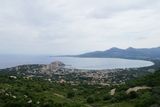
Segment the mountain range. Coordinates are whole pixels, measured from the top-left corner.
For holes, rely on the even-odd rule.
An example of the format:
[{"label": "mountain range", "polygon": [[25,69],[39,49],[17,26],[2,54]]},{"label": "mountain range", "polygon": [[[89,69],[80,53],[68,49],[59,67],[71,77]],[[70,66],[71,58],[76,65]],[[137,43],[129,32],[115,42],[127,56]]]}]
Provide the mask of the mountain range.
[{"label": "mountain range", "polygon": [[104,58],[123,58],[138,59],[160,59],[160,47],[152,48],[138,48],[140,49],[130,47],[126,49],[122,49],[114,47],[108,50],[102,51],[96,51],[82,54],[78,55],[75,56],[78,57],[89,57]]}]

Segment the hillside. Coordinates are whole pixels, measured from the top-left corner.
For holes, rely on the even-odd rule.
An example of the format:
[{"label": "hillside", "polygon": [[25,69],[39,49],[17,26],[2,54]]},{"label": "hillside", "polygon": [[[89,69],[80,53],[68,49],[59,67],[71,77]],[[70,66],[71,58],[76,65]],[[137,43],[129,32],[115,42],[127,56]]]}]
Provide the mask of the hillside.
[{"label": "hillside", "polygon": [[[143,77],[141,77],[135,80],[128,81],[126,84],[122,85],[107,86],[99,85],[89,85],[85,84],[73,85],[66,83],[58,83],[41,78],[36,77],[30,78],[26,78],[22,76],[11,76],[10,74],[6,74],[0,73],[0,107],[159,107],[160,103],[160,71],[158,71],[154,73]],[[127,94],[126,92],[129,88],[136,87],[138,86],[140,87],[145,86],[150,87],[149,89],[143,90],[139,90],[135,92],[134,91]],[[110,93],[112,89],[112,96]]]},{"label": "hillside", "polygon": [[154,48],[146,48],[138,49],[130,47],[126,49],[112,48],[108,50],[104,51],[98,51],[86,53],[79,55],[76,56],[81,57],[94,57],[105,58],[109,57],[110,59],[110,57],[119,58],[124,58],[139,59],[160,59],[160,47]]}]

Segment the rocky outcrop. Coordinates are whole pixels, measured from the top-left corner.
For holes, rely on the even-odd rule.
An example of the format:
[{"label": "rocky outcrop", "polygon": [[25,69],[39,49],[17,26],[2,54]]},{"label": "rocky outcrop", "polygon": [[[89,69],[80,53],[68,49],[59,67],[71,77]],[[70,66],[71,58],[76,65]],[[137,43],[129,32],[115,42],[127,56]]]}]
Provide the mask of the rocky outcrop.
[{"label": "rocky outcrop", "polygon": [[116,89],[117,88],[115,88],[111,90],[110,93],[111,96],[115,95]]}]

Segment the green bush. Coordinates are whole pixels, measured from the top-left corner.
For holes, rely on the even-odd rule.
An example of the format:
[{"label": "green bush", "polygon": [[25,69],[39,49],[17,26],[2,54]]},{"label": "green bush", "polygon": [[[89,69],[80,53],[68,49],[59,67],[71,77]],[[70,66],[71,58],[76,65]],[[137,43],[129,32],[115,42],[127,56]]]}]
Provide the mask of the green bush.
[{"label": "green bush", "polygon": [[67,94],[67,98],[71,98],[75,97],[75,92],[68,92]]},{"label": "green bush", "polygon": [[137,99],[136,103],[136,107],[150,107],[153,103],[154,105],[154,100],[155,100],[152,96],[150,92],[146,92],[148,93],[144,93],[142,96],[141,95],[139,99]]},{"label": "green bush", "polygon": [[87,103],[91,104],[92,102],[93,104],[95,100],[94,97],[91,96],[87,98]]},{"label": "green bush", "polygon": [[113,97],[112,96],[108,94],[104,96],[103,99],[105,101],[109,100]]},{"label": "green bush", "polygon": [[137,92],[133,91],[129,93],[128,96],[131,100],[132,99],[139,97],[138,96]]}]

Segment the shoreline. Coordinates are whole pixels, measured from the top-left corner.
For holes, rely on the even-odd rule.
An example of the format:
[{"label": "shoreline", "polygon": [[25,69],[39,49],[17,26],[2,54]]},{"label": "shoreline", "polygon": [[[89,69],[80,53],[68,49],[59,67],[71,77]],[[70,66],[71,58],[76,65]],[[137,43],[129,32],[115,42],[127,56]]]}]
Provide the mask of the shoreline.
[{"label": "shoreline", "polygon": [[[94,63],[92,64],[92,63],[94,60],[89,60],[91,62],[91,64],[89,64],[87,66],[85,64],[83,64],[79,66],[79,65],[76,65],[77,64],[73,65],[75,63],[72,64],[73,65],[73,67],[71,66],[71,64],[68,64],[66,63],[67,65],[69,65],[69,66],[66,66],[66,68],[69,68],[70,69],[86,70],[86,71],[95,70],[98,71],[98,70],[130,69],[130,68],[135,68],[136,69],[136,68],[150,67],[150,66],[154,66],[155,64],[154,61],[151,59],[102,58],[103,59],[102,61],[101,60],[98,60],[98,61],[101,61],[97,63]],[[49,64],[49,62],[51,62],[52,59],[49,58],[49,59],[47,59],[46,60],[44,59],[44,63],[43,63],[43,60],[42,60],[43,59],[43,56],[42,56],[42,59],[40,59],[40,63],[38,63],[37,59],[34,61],[34,58],[33,58],[33,63],[32,63],[32,59],[29,60],[28,62],[27,60],[25,61],[25,60],[23,60],[21,61],[21,60],[19,62],[14,61],[14,59],[12,59],[13,61],[9,61],[9,64],[7,65],[7,62],[4,63],[3,65],[3,62],[1,62],[1,66],[0,69],[12,68],[12,67],[20,66],[20,65],[32,65],[35,64],[36,65],[36,64],[39,64],[40,65],[40,64],[46,65],[46,64]],[[86,60],[84,60],[85,62],[86,60],[88,61],[87,59],[101,59],[101,58],[94,58],[94,57],[93,58],[86,58]],[[136,63],[135,62],[132,62],[132,61],[140,61],[139,63],[142,63],[142,64],[140,64],[139,65],[138,64],[136,65]],[[108,60],[109,61],[109,63],[107,62],[107,59],[110,59],[114,61],[110,63],[110,60]],[[62,61],[66,59],[59,59],[60,61],[65,63],[65,61]],[[83,62],[84,57],[83,58],[81,57],[80,58],[82,58],[82,59],[79,59],[81,62]],[[74,60],[70,62],[71,63],[75,61],[79,61],[76,59],[76,60],[72,59],[71,60]],[[95,66],[96,64],[102,63],[102,64],[99,65],[97,65],[97,67]],[[118,60],[119,62],[117,63],[117,65],[116,65],[116,60]],[[124,64],[120,65],[121,64],[120,61],[122,60],[122,63],[124,63]],[[131,63],[131,64],[128,64],[128,67],[127,67],[127,63],[126,63],[128,61],[128,63]],[[58,57],[55,58],[55,59],[53,59],[53,61],[56,59],[58,60]],[[72,57],[64,57],[64,58],[72,58]],[[116,66],[113,66],[114,65],[114,62]],[[77,57],[73,57],[73,58],[77,58]],[[67,59],[67,60],[70,60],[70,59]],[[105,62],[105,59],[106,59],[106,62]],[[103,64],[103,63],[106,63],[106,64]],[[111,66],[108,65],[110,64]],[[125,62],[125,60],[127,61]],[[143,63],[141,61],[143,61]],[[90,68],[89,66],[91,66]],[[22,63],[22,64],[19,63]],[[146,62],[146,65],[145,65]],[[27,62],[25,63],[25,62]],[[46,63],[46,62],[48,62]],[[18,63],[16,64],[16,63]],[[133,65],[132,64],[133,63]],[[105,65],[107,65],[105,66]],[[133,66],[133,65],[135,65]],[[74,66],[76,66],[74,67]],[[118,66],[116,67],[116,66]],[[122,66],[120,67],[120,66]],[[134,67],[134,66],[136,66]],[[41,57],[40,57],[41,58]],[[25,58],[24,58],[25,59]],[[124,61],[123,60],[124,60]],[[131,61],[131,62],[130,62]],[[37,63],[36,62],[37,62]],[[138,63],[138,62],[137,62]],[[14,63],[15,63],[15,64]],[[112,64],[113,63],[113,64]],[[144,64],[143,64],[144,63]],[[147,63],[148,63],[148,64]],[[119,67],[118,67],[119,66]]]}]

